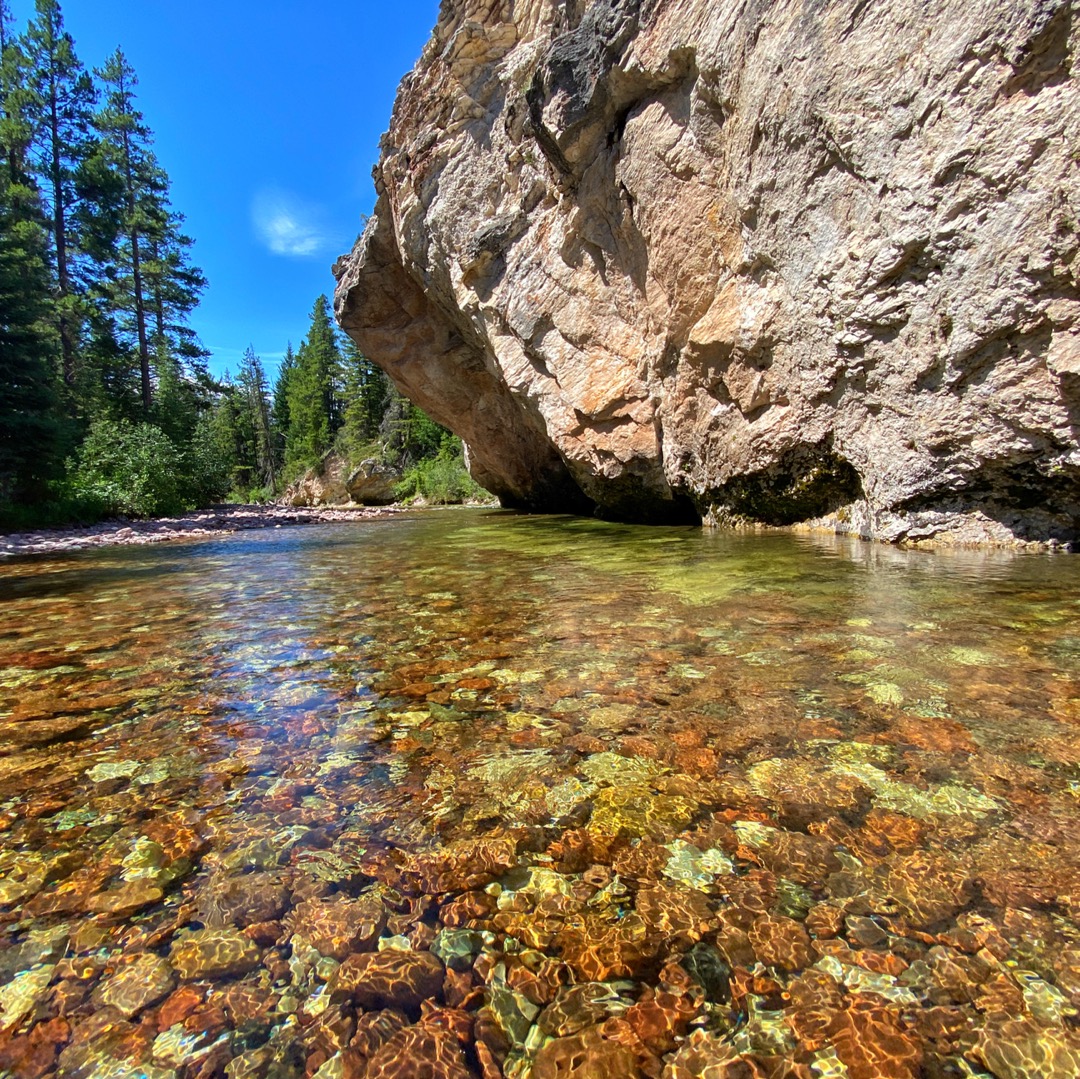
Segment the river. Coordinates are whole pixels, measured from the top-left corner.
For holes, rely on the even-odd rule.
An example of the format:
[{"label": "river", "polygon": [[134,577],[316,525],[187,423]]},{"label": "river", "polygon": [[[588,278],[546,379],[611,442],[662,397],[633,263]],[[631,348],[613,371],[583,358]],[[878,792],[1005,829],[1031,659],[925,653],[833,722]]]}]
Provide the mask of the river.
[{"label": "river", "polygon": [[1080,1072],[1080,559],[1067,555],[902,551],[880,545],[790,533],[734,534],[448,509],[357,523],[258,532],[150,548],[118,548],[0,564],[0,1069],[16,1076],[420,1076],[743,1076],[875,1079],[982,1075],[1074,1079]]}]

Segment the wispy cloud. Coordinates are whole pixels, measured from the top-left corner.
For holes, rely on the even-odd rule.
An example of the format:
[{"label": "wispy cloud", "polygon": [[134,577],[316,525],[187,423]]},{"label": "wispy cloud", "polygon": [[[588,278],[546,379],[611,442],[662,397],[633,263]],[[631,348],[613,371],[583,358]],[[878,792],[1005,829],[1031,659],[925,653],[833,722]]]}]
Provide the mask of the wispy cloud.
[{"label": "wispy cloud", "polygon": [[307,257],[315,255],[326,248],[328,239],[319,223],[319,211],[287,192],[274,188],[266,188],[257,193],[252,201],[252,220],[257,235],[272,253],[288,257]]}]

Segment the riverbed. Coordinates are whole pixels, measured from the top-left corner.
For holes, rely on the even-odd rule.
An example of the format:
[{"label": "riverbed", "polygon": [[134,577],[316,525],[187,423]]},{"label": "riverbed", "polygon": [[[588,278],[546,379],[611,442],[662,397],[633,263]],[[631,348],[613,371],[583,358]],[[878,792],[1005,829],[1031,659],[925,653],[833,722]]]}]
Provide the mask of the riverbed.
[{"label": "riverbed", "polygon": [[458,509],[8,561],[0,566],[0,1063],[15,1076],[413,1076],[423,1060],[448,1077],[662,1076],[1075,1078],[1080,1072],[1080,561],[1071,555],[907,551],[845,539],[788,534],[742,535]]}]

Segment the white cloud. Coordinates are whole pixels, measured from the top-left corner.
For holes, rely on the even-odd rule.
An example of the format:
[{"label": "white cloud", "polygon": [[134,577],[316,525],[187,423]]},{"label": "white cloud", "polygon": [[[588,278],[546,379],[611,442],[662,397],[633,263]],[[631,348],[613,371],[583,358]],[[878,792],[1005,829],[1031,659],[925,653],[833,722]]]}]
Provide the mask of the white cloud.
[{"label": "white cloud", "polygon": [[252,219],[257,235],[272,253],[289,257],[308,257],[316,254],[326,247],[327,238],[318,224],[318,211],[290,194],[278,189],[265,189],[255,195],[252,205]]}]

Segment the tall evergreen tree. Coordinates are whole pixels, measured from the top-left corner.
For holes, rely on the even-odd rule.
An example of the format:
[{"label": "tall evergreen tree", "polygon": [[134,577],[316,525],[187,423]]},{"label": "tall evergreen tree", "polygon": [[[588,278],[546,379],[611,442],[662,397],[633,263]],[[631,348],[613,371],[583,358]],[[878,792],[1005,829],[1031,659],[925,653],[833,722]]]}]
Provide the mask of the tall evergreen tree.
[{"label": "tall evergreen tree", "polygon": [[33,132],[29,113],[30,95],[28,88],[28,58],[12,32],[8,0],[0,0],[0,152],[3,156],[4,172],[0,182],[31,186],[28,164],[28,155]]},{"label": "tall evergreen tree", "polygon": [[[170,498],[147,501],[125,496],[127,512],[158,512],[163,505],[195,504],[221,495],[226,471],[208,406],[216,388],[202,363],[206,354],[186,321],[206,283],[190,256],[191,242],[169,200],[169,179],[151,151],[151,135],[134,101],[135,74],[119,50],[99,72],[106,100],[95,114],[98,93],[76,55],[57,0],[35,0],[35,13],[22,37],[12,35],[9,0],[0,0],[0,503],[48,497],[47,480],[59,474],[59,464],[74,448],[75,419],[93,421],[77,452],[72,491],[101,492],[116,480],[114,465],[132,464],[122,475],[153,483]],[[268,458],[265,384],[263,375],[263,458]],[[243,404],[240,389],[229,389],[224,396]]]},{"label": "tall evergreen tree", "polygon": [[194,435],[199,413],[199,406],[193,386],[185,379],[181,366],[171,354],[164,338],[158,338],[154,364],[157,386],[152,415],[153,421],[160,427],[175,445],[182,448],[190,442]]},{"label": "tall evergreen tree", "polygon": [[144,264],[147,255],[148,237],[160,215],[163,177],[150,150],[150,132],[134,102],[136,75],[121,51],[117,50],[96,73],[104,86],[104,102],[93,119],[98,137],[80,178],[87,196],[88,224],[93,234],[94,254],[107,264],[106,279],[98,289],[98,299],[114,312],[119,339],[134,352],[138,365],[142,409],[148,414],[152,406],[151,333],[148,327],[148,292]]},{"label": "tall evergreen tree", "polygon": [[363,449],[377,438],[388,401],[389,384],[385,373],[365,356],[350,338],[346,338],[343,350],[342,412],[342,426],[339,438],[348,457],[354,460]]},{"label": "tall evergreen tree", "polygon": [[48,368],[55,350],[48,324],[48,276],[46,232],[36,219],[36,197],[25,185],[0,184],[0,502],[31,502],[40,500],[57,457],[59,430]]},{"label": "tall evergreen tree", "polygon": [[296,357],[290,340],[287,345],[286,352],[280,365],[273,389],[272,418],[275,435],[276,456],[279,463],[284,463],[286,447],[290,426],[289,401],[290,381],[296,368]]},{"label": "tall evergreen tree", "polygon": [[40,200],[29,173],[28,160],[31,140],[30,99],[27,90],[28,62],[12,32],[7,0],[0,0],[0,502],[26,502],[39,500],[57,459],[60,430],[52,387],[52,366],[55,354],[55,339],[49,329],[50,291],[47,230]]},{"label": "tall evergreen tree", "polygon": [[260,359],[250,345],[242,358],[238,380],[243,399],[242,407],[246,410],[248,416],[246,425],[252,432],[255,469],[261,484],[272,488],[276,481],[276,469],[274,449],[274,440],[271,424],[265,373]]},{"label": "tall evergreen tree", "polygon": [[288,390],[289,431],[286,447],[286,461],[291,464],[314,464],[331,446],[333,435],[340,425],[340,398],[335,389],[341,373],[341,355],[327,297],[321,294],[314,305],[309,331],[296,356],[296,368],[289,377]]},{"label": "tall evergreen tree", "polygon": [[93,292],[96,359],[102,367],[113,366],[116,357],[127,354],[130,366],[138,371],[139,398],[144,416],[150,412],[153,395],[153,356],[163,349],[188,373],[205,379],[205,351],[186,321],[206,284],[203,274],[190,260],[191,239],[182,232],[182,216],[171,210],[168,177],[151,150],[151,134],[135,102],[136,75],[119,49],[97,73],[102,82],[105,97],[95,119],[97,138],[79,173],[87,247],[104,269]]},{"label": "tall evergreen tree", "polygon": [[211,413],[210,425],[212,430],[212,436],[218,452],[228,465],[230,484],[233,488],[250,488],[253,474],[253,433],[246,425],[247,414],[243,406],[241,393],[227,370],[221,380],[219,394]]},{"label": "tall evergreen tree", "polygon": [[62,351],[64,383],[74,385],[80,333],[78,262],[79,244],[72,225],[79,205],[74,178],[87,150],[95,94],[91,79],[76,56],[73,40],[65,29],[58,0],[36,0],[36,18],[31,22],[21,43],[27,64],[27,114],[31,146],[34,151],[32,168],[40,183],[50,217],[56,318]]},{"label": "tall evergreen tree", "polygon": [[151,214],[146,238],[147,242],[145,269],[154,334],[156,338],[168,341],[170,349],[191,367],[200,368],[207,354],[186,319],[197,305],[207,282],[201,270],[191,262],[190,250],[194,241],[182,231],[184,216],[171,210],[168,197],[169,181],[162,169],[159,184],[157,215]]}]

